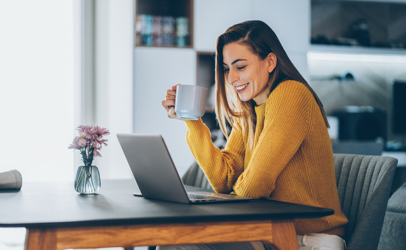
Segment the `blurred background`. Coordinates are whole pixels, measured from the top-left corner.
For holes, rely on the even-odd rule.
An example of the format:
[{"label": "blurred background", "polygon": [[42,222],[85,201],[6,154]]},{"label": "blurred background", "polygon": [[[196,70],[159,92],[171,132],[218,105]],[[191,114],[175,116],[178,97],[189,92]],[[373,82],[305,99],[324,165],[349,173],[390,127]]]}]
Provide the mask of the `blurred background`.
[{"label": "blurred background", "polygon": [[[2,33],[0,41],[0,156],[0,172],[16,169],[22,173],[23,181],[73,181],[76,169],[81,164],[79,152],[66,149],[78,132],[74,129],[80,124],[97,125],[109,129],[108,146],[101,150],[102,157],[95,160],[102,179],[129,179],[133,177],[116,138],[116,133],[162,134],[181,176],[194,161],[185,140],[186,128],[182,121],[168,119],[161,103],[170,87],[176,84],[196,84],[210,88],[206,112],[203,120],[210,128],[219,148],[225,143],[218,131],[214,113],[214,55],[216,38],[230,26],[246,20],[257,19],[264,21],[274,30],[294,64],[320,97],[332,125],[329,131],[332,143],[349,142],[382,143],[382,153],[397,157],[401,166],[406,166],[406,0],[332,1],[310,0],[113,0],[74,0],[64,1],[36,0],[0,1],[0,29]],[[399,174],[398,184],[405,179]]]}]

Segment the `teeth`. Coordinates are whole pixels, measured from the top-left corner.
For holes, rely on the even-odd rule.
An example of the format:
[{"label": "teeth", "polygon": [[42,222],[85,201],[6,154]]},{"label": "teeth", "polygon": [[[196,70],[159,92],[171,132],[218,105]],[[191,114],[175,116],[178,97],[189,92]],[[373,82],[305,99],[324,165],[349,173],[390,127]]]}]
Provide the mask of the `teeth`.
[{"label": "teeth", "polygon": [[241,90],[245,88],[248,84],[247,82],[247,84],[240,86],[236,87],[237,90]]}]

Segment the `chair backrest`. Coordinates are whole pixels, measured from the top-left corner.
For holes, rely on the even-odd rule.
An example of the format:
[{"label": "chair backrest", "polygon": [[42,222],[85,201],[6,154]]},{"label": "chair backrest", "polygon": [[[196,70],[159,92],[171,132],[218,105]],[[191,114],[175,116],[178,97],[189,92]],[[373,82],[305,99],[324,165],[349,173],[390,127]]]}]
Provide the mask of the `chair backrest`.
[{"label": "chair backrest", "polygon": [[207,178],[202,170],[197,163],[198,162],[194,162],[189,168],[186,173],[182,176],[182,180],[185,185],[193,186],[211,190],[213,190],[213,189]]},{"label": "chair backrest", "polygon": [[346,227],[346,232],[345,239],[347,243],[348,250],[355,249],[377,249],[378,244],[393,178],[397,163],[397,159],[385,156],[373,156],[342,154],[334,154],[335,172],[339,197],[342,209],[349,221]]}]

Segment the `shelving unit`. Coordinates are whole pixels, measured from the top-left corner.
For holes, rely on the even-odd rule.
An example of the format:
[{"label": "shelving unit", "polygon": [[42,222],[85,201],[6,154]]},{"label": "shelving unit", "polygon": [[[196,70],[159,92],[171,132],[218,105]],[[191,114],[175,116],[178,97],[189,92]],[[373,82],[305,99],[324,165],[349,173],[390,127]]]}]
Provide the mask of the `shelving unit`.
[{"label": "shelving unit", "polygon": [[391,53],[392,49],[396,54],[400,51],[406,51],[406,2],[376,1],[340,1],[336,0],[332,1],[315,0],[311,0],[311,45],[317,45],[330,46],[335,50],[339,47],[360,49],[361,48],[373,48],[377,50],[371,53]]},{"label": "shelving unit", "polygon": [[[386,113],[386,118],[380,118],[386,128],[384,137],[389,141],[405,142],[405,135],[393,133],[393,109],[392,100],[394,91],[393,82],[397,80],[406,81],[404,70],[406,63],[406,0],[389,1],[379,0],[333,0],[327,1],[311,0],[311,44],[307,53],[308,59],[309,71],[312,76],[312,86],[322,101],[328,116],[336,111],[344,110],[348,106],[354,106],[363,107],[368,106]],[[348,72],[354,76],[354,81],[318,80],[318,76],[337,76]]]},{"label": "shelving unit", "polygon": [[213,84],[214,86],[215,78],[215,53],[211,52],[197,52],[197,85],[205,87],[209,89]]},{"label": "shelving unit", "polygon": [[196,73],[197,79],[197,85],[205,87],[208,89],[208,97],[206,103],[206,110],[205,114],[202,118],[203,122],[208,126],[210,130],[219,129],[217,122],[216,124],[215,107],[215,95],[214,97],[215,92],[213,88],[215,84],[215,53],[211,52],[197,52],[196,56],[197,65],[196,63],[197,69]]},{"label": "shelving unit", "polygon": [[135,26],[136,32],[135,46],[156,47],[172,47],[193,48],[193,0],[136,0]]},{"label": "shelving unit", "polygon": [[308,48],[310,52],[323,52],[332,53],[353,54],[358,54],[379,55],[397,55],[406,56],[406,49],[386,48],[360,47],[362,46],[348,46],[326,45],[312,45]]}]

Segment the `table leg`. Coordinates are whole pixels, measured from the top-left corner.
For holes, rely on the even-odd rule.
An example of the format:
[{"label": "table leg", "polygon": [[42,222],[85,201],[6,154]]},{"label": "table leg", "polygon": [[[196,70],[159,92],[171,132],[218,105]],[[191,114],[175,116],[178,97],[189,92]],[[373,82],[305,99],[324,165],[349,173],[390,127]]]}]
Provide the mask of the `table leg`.
[{"label": "table leg", "polygon": [[56,229],[36,228],[30,228],[32,229],[27,229],[25,245],[25,250],[37,250],[42,249],[53,250],[57,250],[57,246]]},{"label": "table leg", "polygon": [[296,232],[293,222],[289,223],[276,221],[272,223],[272,241],[268,241],[268,244],[274,249],[299,249],[297,241]]}]

